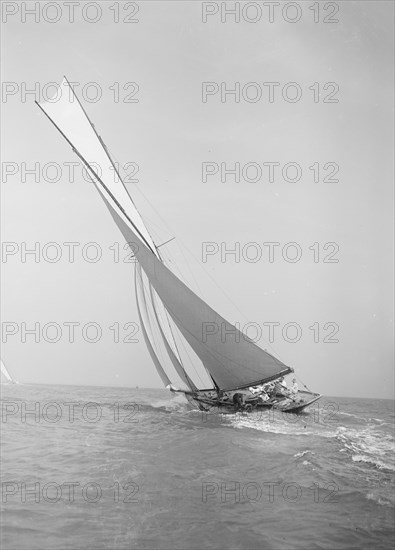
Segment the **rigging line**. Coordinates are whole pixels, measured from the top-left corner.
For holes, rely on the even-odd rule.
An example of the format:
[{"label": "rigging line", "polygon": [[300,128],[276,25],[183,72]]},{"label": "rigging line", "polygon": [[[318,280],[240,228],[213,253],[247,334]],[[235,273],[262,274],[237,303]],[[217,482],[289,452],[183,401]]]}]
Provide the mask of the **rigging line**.
[{"label": "rigging line", "polygon": [[[187,278],[185,274],[181,270],[179,266],[174,260],[174,255],[168,249],[164,251],[163,256],[165,265],[171,266],[173,273],[176,273],[179,279],[188,287],[192,287],[191,280],[193,280],[194,285],[197,290],[197,294],[203,299],[204,293],[197,280],[194,275],[194,273],[189,264],[190,264],[181,246],[176,242],[176,246],[181,254],[188,272],[189,272],[190,278]],[[159,227],[156,223],[155,226]]]},{"label": "rigging line", "polygon": [[[184,252],[183,247],[176,242],[176,246],[181,254],[188,272],[198,292],[202,298],[206,296],[199,284],[195,276],[193,271],[189,265],[190,263]],[[187,286],[191,286],[189,281],[178,266],[172,259],[172,255],[170,251],[166,250],[168,256],[167,261],[172,264],[174,270],[175,266],[180,278]],[[167,229],[170,233],[170,228],[167,224]],[[160,219],[164,222],[163,218]],[[157,214],[159,213],[155,210]]]},{"label": "rigging line", "polygon": [[311,393],[313,393],[311,389],[303,382],[301,378],[294,373],[293,372],[293,376],[300,381],[301,384]]},{"label": "rigging line", "polygon": [[[177,273],[178,278],[188,287],[192,287],[190,280],[186,276],[181,270],[175,261],[173,261],[170,251],[166,251],[167,256],[165,258],[169,266],[171,265],[173,272]],[[190,267],[187,259],[183,252],[181,247],[178,247],[185,262],[185,264],[193,282],[197,293],[203,300],[204,294],[201,288]]]},{"label": "rigging line", "polygon": [[[63,76],[72,92],[78,103],[81,109],[85,115],[88,121],[105,152],[117,175],[132,203],[137,211],[141,218],[141,215],[128,190],[123,180],[120,175],[119,171],[112,159],[109,151],[103,140],[97,131],[94,125],[90,119],[86,111],[73,88],[68,80],[66,76]],[[152,241],[156,247],[154,241],[147,228],[145,228]]]},{"label": "rigging line", "polygon": [[[182,281],[188,286],[191,286],[190,281],[181,270],[179,266],[173,261],[171,252],[169,250],[165,250],[162,254],[161,258],[165,265],[171,266],[174,273],[177,273],[178,278]],[[201,288],[190,267],[188,259],[185,255],[183,250],[181,246],[176,243],[177,246],[185,262],[188,271],[200,295],[200,296],[204,297],[204,293]],[[159,237],[163,232],[163,228],[158,224],[150,218],[144,215],[144,221],[149,223],[150,227],[151,226],[151,232],[153,232]],[[135,186],[138,191],[142,193],[137,186]],[[152,228],[152,226],[155,226],[155,232]],[[167,242],[177,238],[176,237],[174,237]],[[164,230],[169,233],[168,228]],[[142,196],[148,201],[144,195]]]},{"label": "rigging line", "polygon": [[[162,222],[165,227],[170,234],[174,233],[170,227],[155,207],[141,189],[137,186],[135,182],[131,182],[135,189],[140,193],[151,208]],[[179,249],[186,263],[187,268],[191,275],[193,280],[201,295],[204,295],[190,267],[187,259],[181,247],[179,245]],[[155,224],[160,230],[160,226],[151,220],[151,223]],[[182,279],[186,280],[178,269]],[[184,243],[184,247],[192,254],[189,250]],[[116,159],[119,165],[119,161]]]},{"label": "rigging line", "polygon": [[[170,226],[165,222],[164,218],[160,215],[158,211],[153,205],[148,198],[138,186],[132,181],[131,183],[138,192],[142,195],[145,200],[156,214],[162,221],[166,228],[169,233],[172,234]],[[204,293],[201,288],[196,279],[187,259],[181,246],[178,247],[185,261],[186,266],[201,296],[204,296]],[[189,283],[178,267],[168,257],[167,261],[172,264],[174,270],[175,266],[180,279],[184,281],[187,285]],[[159,246],[163,246],[164,242],[162,245],[156,246],[154,239],[153,239],[150,231],[146,228],[148,233],[155,245],[156,251],[159,258],[164,263],[164,258],[158,250]],[[94,126],[89,119],[88,115],[85,113],[95,132],[102,144],[105,148],[108,156],[110,159],[110,154],[108,148],[104,144],[101,139],[101,138],[97,133]],[[145,220],[143,222],[146,220],[157,227],[161,232],[164,232],[162,228],[152,220],[144,216]],[[116,156],[112,155],[115,159],[119,167],[121,165]],[[124,183],[118,171],[117,172],[118,176],[121,180],[123,185]],[[125,185],[124,186],[127,191],[129,196],[131,195]],[[168,256],[171,257],[169,253]],[[82,109],[84,110],[82,106],[81,104]],[[168,242],[173,239],[170,239]],[[133,205],[134,203],[132,199]],[[135,206],[137,211],[137,207]],[[187,247],[184,245],[186,249]]]},{"label": "rigging line", "polygon": [[[164,232],[168,233],[169,236],[173,234],[165,228],[164,228],[156,222],[150,217],[144,214],[144,218],[147,223],[151,226],[151,230],[154,231],[158,231],[158,235],[164,233]],[[136,190],[140,193],[141,193],[140,189],[135,184]]]},{"label": "rigging line", "polygon": [[179,249],[185,261],[187,267],[198,290],[201,295],[203,296],[205,295],[200,286],[198,283],[197,279],[196,279],[192,269],[190,268],[188,260],[182,248],[182,246],[178,246]]},{"label": "rigging line", "polygon": [[161,244],[156,246],[157,249],[167,244],[175,239],[177,237],[173,237],[169,239],[168,240]]}]

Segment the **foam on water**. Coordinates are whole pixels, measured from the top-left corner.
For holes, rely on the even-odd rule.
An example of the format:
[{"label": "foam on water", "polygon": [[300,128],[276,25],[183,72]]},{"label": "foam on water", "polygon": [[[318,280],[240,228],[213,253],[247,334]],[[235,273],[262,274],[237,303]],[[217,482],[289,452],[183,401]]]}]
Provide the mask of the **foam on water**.
[{"label": "foam on water", "polygon": [[366,499],[368,500],[372,500],[382,506],[388,506],[392,508],[393,508],[393,503],[390,499],[386,498],[379,494],[371,492],[366,495]]},{"label": "foam on water", "polygon": [[[19,414],[8,416],[2,427],[3,463],[2,473],[6,482],[47,484],[79,481],[81,487],[90,482],[100,483],[104,494],[99,502],[90,504],[77,489],[75,502],[69,503],[65,497],[58,503],[23,501],[15,493],[2,503],[3,513],[2,548],[9,549],[64,550],[66,537],[69,548],[156,548],[192,549],[209,548],[325,548],[344,550],[345,545],[362,550],[391,547],[393,520],[391,504],[394,485],[393,452],[391,405],[381,400],[339,400],[338,414],[320,414],[326,407],[297,416],[280,413],[262,414],[229,414],[205,413],[191,408],[183,396],[162,390],[31,386],[23,388],[7,388],[6,400],[13,402],[25,401],[31,410],[34,403],[59,402],[80,402],[73,424],[65,416],[55,424],[46,420],[22,422]],[[104,413],[97,422],[89,422],[80,414],[83,402],[97,402]],[[124,501],[127,483],[138,486],[138,503],[132,505]],[[125,422],[128,412],[123,409],[124,403],[138,405],[129,422]],[[121,498],[114,502],[114,484],[118,484]],[[119,403],[120,417],[114,416],[114,403]],[[273,499],[268,498],[269,484],[273,484]],[[203,489],[208,483],[210,489],[205,500]],[[234,494],[236,483],[240,486],[240,496]]]},{"label": "foam on water", "polygon": [[150,402],[150,406],[156,409],[161,408],[165,409],[169,411],[181,411],[186,410],[188,406],[188,402],[185,397],[181,394],[177,394],[177,395],[173,397],[170,401],[168,399],[156,400],[151,403]]},{"label": "foam on water", "polygon": [[339,427],[337,435],[337,439],[343,443],[343,449],[349,451],[354,462],[362,462],[369,463],[380,469],[386,469],[390,471],[395,471],[394,451],[395,449],[394,440],[391,435],[382,432],[378,433],[375,427],[369,426],[363,430],[359,430],[343,427]]},{"label": "foam on water", "polygon": [[309,449],[302,451],[293,455],[296,458],[300,458],[304,456],[304,455],[309,453],[314,454],[310,449]]}]

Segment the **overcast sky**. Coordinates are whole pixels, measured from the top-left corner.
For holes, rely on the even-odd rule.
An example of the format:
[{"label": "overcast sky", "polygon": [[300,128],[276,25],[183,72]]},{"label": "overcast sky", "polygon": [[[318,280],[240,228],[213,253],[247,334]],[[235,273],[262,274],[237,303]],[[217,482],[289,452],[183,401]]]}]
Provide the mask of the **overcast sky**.
[{"label": "overcast sky", "polygon": [[[393,397],[392,316],[393,189],[392,185],[393,2],[356,2],[320,3],[320,12],[309,9],[313,2],[297,2],[297,8],[274,11],[272,24],[266,7],[241,10],[240,23],[221,12],[221,3],[162,2],[128,3],[100,2],[101,14],[94,3],[83,13],[84,3],[76,4],[73,24],[64,2],[59,12],[39,10],[36,16],[22,13],[22,3],[9,2],[3,17],[3,120],[2,237],[9,254],[2,257],[2,356],[11,373],[21,382],[162,387],[139,331],[136,343],[121,343],[131,331],[124,323],[138,323],[133,284],[133,265],[122,261],[126,257],[122,237],[93,185],[83,179],[80,165],[70,183],[70,164],[79,160],[33,102],[54,96],[53,82],[60,83],[64,74],[76,84],[76,93],[117,161],[139,167],[129,188],[157,244],[175,236],[176,240],[160,249],[181,266],[187,280],[215,308],[233,322],[260,324],[263,334],[258,343],[276,353],[312,389],[328,395]],[[88,323],[97,323],[103,331],[97,343],[84,341],[82,328]],[[299,181],[283,181],[282,168],[293,161],[302,171]],[[240,182],[229,174],[221,179],[221,162],[229,168],[240,162]],[[54,332],[44,333],[47,322],[61,326],[60,341],[49,343]],[[240,82],[240,102],[232,94],[221,96],[221,82],[229,90]],[[219,250],[202,261],[204,242],[217,243]],[[230,254],[221,259],[221,248],[233,249],[240,242],[240,261]],[[23,256],[23,247],[32,248],[37,241],[40,250],[37,263],[33,255]],[[38,342],[22,331],[39,323]],[[39,163],[39,181],[23,170]],[[202,163],[208,163],[217,173],[202,178]],[[57,251],[46,244],[56,242],[62,254],[58,262],[49,261]],[[268,181],[268,163],[277,162],[273,183]],[[203,82],[212,82],[211,93],[202,101]],[[76,242],[75,261],[70,263],[68,242]],[[69,322],[75,323],[75,342],[69,343]],[[269,242],[276,242],[273,262],[269,262]],[[269,343],[269,323],[276,323],[273,342]],[[88,262],[98,249],[102,252],[98,262]],[[120,261],[114,261],[115,243],[119,243]],[[275,82],[273,101],[269,101],[270,82]],[[296,329],[301,331],[299,341],[291,343]],[[46,163],[59,164],[59,182],[53,167]],[[250,261],[257,250],[263,254],[256,262]],[[297,252],[302,254],[298,262],[288,261]],[[113,340],[118,322],[120,343]],[[287,179],[297,179],[291,165]],[[102,97],[92,101],[100,88]],[[37,93],[24,94],[36,86]],[[284,247],[293,241],[298,247]]]}]

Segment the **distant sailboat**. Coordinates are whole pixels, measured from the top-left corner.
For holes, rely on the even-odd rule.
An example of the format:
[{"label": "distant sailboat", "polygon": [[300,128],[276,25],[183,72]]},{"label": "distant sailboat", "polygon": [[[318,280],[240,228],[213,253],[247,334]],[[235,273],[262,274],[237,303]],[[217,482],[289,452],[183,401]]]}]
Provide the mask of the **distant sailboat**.
[{"label": "distant sailboat", "polygon": [[11,375],[2,360],[0,360],[1,374],[1,384],[18,384],[18,383]]},{"label": "distant sailboat", "polygon": [[[153,240],[130,195],[109,152],[68,81],[64,79],[55,100],[37,104],[62,135],[85,166],[111,215],[135,255],[135,290],[138,313],[142,332],[151,358],[164,385],[172,391],[182,392],[191,403],[203,410],[216,406],[232,411],[236,409],[251,410],[257,407],[275,407],[290,412],[298,412],[320,398],[319,394],[307,391],[297,393],[272,391],[269,396],[267,392],[269,383],[277,381],[294,370],[261,348],[213,309],[175,275],[161,256],[160,249]],[[262,399],[265,392],[268,399]]]}]

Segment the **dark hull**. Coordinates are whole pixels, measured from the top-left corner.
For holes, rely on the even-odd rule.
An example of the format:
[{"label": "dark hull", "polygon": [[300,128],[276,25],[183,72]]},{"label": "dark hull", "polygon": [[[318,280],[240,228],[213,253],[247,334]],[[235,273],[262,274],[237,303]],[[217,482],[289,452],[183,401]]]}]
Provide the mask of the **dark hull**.
[{"label": "dark hull", "polygon": [[200,392],[183,392],[192,406],[206,412],[218,410],[218,412],[232,414],[236,412],[244,412],[249,413],[257,410],[268,409],[275,409],[290,413],[297,414],[301,412],[307,407],[311,405],[318,400],[322,396],[320,394],[304,391],[300,391],[296,396],[291,398],[282,396],[277,396],[267,401],[263,402],[258,399],[253,397],[246,399],[244,405],[240,407],[236,405],[231,401],[219,401],[214,392]]}]

